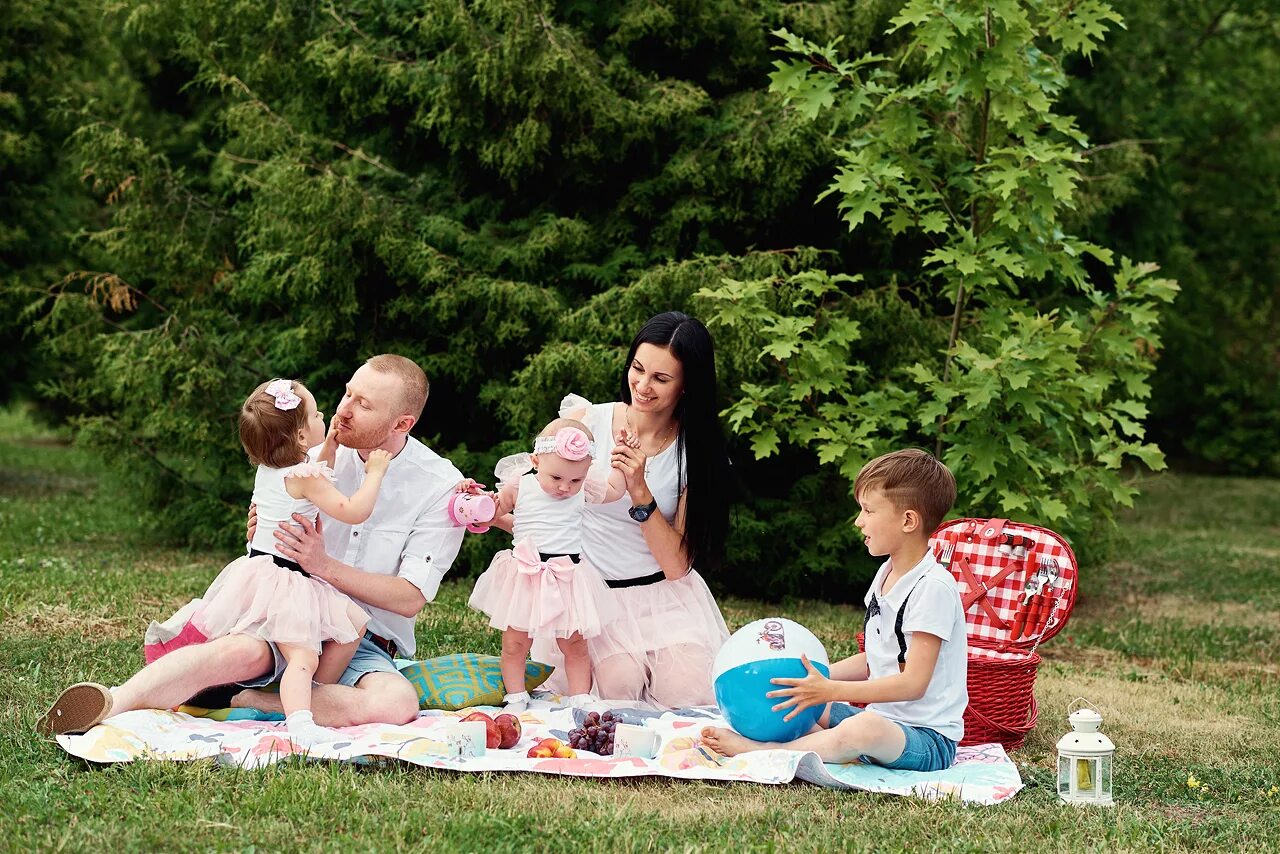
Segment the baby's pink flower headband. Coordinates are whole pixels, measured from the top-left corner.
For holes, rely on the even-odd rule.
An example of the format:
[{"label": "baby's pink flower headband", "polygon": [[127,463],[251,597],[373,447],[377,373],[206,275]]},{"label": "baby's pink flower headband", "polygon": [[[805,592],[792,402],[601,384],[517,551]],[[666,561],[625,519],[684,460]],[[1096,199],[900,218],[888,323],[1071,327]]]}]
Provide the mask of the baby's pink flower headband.
[{"label": "baby's pink flower headband", "polygon": [[594,444],[581,429],[574,427],[563,427],[552,436],[539,437],[535,439],[533,453],[540,454],[552,452],[569,461],[578,461],[594,456]]}]

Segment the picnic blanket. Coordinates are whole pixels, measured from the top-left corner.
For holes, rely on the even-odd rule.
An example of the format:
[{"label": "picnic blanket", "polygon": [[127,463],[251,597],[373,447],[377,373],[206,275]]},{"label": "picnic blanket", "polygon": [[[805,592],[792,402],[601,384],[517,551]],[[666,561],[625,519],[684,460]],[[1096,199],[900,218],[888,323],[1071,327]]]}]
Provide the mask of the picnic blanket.
[{"label": "picnic blanket", "polygon": [[[824,764],[814,753],[782,750],[760,751],[731,758],[720,757],[702,746],[697,737],[703,725],[726,725],[714,707],[659,712],[641,709],[612,709],[625,722],[647,725],[659,733],[661,743],[656,759],[602,757],[580,749],[574,758],[530,758],[525,753],[538,738],[549,736],[564,740],[584,712],[536,698],[521,716],[522,740],[511,750],[489,750],[479,757],[447,756],[442,726],[471,712],[425,711],[408,725],[372,724],[341,729],[343,740],[303,750],[287,739],[283,724],[258,713],[192,715],[181,711],[141,710],[116,715],[82,735],[58,735],[57,742],[66,752],[93,763],[213,759],[220,764],[257,768],[297,755],[306,759],[368,763],[396,761],[461,772],[520,771],[590,777],[660,776],[673,778],[783,784],[799,779],[827,787],[938,799],[952,798],[974,804],[995,804],[1010,798],[1023,787],[1016,766],[998,743],[959,748],[953,767],[937,773],[898,771],[862,764]],[[500,709],[477,707],[496,714]]]}]

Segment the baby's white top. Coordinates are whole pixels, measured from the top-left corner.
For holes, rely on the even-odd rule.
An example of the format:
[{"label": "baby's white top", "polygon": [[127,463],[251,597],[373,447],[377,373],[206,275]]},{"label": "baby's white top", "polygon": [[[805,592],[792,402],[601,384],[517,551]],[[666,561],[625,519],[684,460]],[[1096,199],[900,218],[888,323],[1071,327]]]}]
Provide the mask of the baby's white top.
[{"label": "baby's white top", "polygon": [[254,537],[250,544],[253,549],[279,556],[274,533],[282,522],[294,523],[291,516],[295,513],[314,519],[318,513],[318,508],[308,499],[296,499],[288,494],[284,482],[286,477],[301,477],[318,476],[333,479],[333,471],[321,463],[306,461],[293,466],[282,468],[274,468],[263,465],[258,465],[252,499],[257,511],[257,525]]},{"label": "baby's white top", "polygon": [[547,494],[538,483],[535,473],[527,473],[520,478],[518,492],[513,512],[513,541],[517,542],[530,537],[540,553],[579,554],[582,549],[581,525],[586,497],[586,486],[574,496],[558,499]]}]

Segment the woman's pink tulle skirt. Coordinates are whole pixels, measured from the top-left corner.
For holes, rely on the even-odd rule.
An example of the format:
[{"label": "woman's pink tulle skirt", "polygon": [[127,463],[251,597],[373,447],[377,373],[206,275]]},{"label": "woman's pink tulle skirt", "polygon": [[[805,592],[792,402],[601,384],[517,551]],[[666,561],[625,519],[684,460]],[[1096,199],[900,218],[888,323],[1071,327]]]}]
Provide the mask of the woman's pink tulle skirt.
[{"label": "woman's pink tulle skirt", "polygon": [[369,617],[352,599],[325,582],[279,566],[268,556],[239,557],[221,571],[202,598],[202,605],[192,618],[192,623],[211,639],[227,635],[246,634],[271,642],[307,646],[319,653],[324,640],[346,643],[360,638]]},{"label": "woman's pink tulle skirt", "polygon": [[597,570],[585,561],[572,565],[563,557],[557,571],[523,572],[512,550],[504,550],[495,555],[489,567],[477,580],[468,603],[470,607],[486,614],[492,627],[500,630],[517,629],[535,638],[566,638],[577,633],[588,639],[598,636],[615,614],[610,593]]},{"label": "woman's pink tulle skirt", "polygon": [[[698,572],[690,571],[684,578],[635,587],[606,588],[613,599],[615,617],[588,645],[595,680],[594,693],[606,699],[634,701],[659,708],[676,708],[715,703],[711,680],[711,668],[714,657],[729,636],[728,628],[710,590]],[[563,658],[555,645],[535,641],[531,657],[558,668],[545,687],[562,694],[568,689],[562,675]]]}]

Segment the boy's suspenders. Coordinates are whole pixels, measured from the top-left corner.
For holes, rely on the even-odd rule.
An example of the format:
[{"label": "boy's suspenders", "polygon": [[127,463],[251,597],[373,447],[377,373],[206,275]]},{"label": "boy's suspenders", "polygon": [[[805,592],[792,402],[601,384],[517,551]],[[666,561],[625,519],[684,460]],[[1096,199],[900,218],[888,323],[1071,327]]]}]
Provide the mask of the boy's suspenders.
[{"label": "boy's suspenders", "polygon": [[[908,601],[916,586],[923,580],[923,575],[909,591],[896,615],[894,629],[895,634],[899,647],[898,662],[900,670],[905,667],[907,648],[903,626],[904,617]],[[881,613],[878,600],[872,591],[872,601],[867,607],[864,619],[864,637],[866,634],[870,618]]]}]

